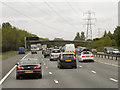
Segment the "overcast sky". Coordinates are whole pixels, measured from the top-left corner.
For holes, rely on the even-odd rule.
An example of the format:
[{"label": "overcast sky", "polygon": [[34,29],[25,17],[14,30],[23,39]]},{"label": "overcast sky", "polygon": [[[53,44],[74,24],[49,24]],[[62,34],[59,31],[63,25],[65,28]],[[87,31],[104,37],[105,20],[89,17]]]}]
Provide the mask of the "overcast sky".
[{"label": "overcast sky", "polygon": [[[3,22],[10,22],[12,25],[18,27],[16,28],[24,29],[31,33],[38,35],[39,37],[50,38],[48,39],[53,39],[56,37],[65,38],[63,39],[69,40],[73,40],[77,32],[79,32],[84,31],[86,36],[86,26],[83,25],[86,24],[86,20],[84,20],[87,16],[87,14],[82,15],[84,14],[83,13],[90,11],[93,12],[92,18],[96,18],[96,20],[94,20],[93,19],[92,24],[95,24],[95,26],[92,26],[93,36],[92,34],[93,38],[97,37],[103,35],[104,30],[111,31],[113,34],[114,29],[118,24],[118,4],[117,0],[112,1],[108,2],[104,0],[104,2],[96,2],[94,1],[90,2],[86,0],[86,2],[81,2],[70,0],[66,0],[57,2],[53,1],[51,2],[47,2],[47,0],[43,0],[40,2],[35,1],[35,0],[31,2],[29,0],[26,2],[13,2],[15,1],[8,2],[4,0],[3,4],[2,5],[2,16]],[[98,28],[100,28],[100,35],[98,33]],[[94,14],[95,12],[95,16]]]}]

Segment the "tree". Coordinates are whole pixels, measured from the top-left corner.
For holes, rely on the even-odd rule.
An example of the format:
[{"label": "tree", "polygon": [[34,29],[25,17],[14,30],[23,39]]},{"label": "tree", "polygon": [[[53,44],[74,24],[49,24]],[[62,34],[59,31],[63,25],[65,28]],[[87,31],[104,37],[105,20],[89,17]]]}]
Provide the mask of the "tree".
[{"label": "tree", "polygon": [[2,28],[4,28],[8,27],[12,28],[11,24],[8,22],[2,24]]},{"label": "tree", "polygon": [[106,29],[103,36],[104,38],[107,34]]},{"label": "tree", "polygon": [[85,40],[85,37],[84,32],[81,32],[81,39],[84,40]]},{"label": "tree", "polygon": [[120,47],[120,26],[117,26],[117,28],[115,28],[114,35],[113,33],[114,38],[116,41],[118,47]]},{"label": "tree", "polygon": [[81,40],[81,38],[79,32],[77,32],[75,37],[74,40]]}]

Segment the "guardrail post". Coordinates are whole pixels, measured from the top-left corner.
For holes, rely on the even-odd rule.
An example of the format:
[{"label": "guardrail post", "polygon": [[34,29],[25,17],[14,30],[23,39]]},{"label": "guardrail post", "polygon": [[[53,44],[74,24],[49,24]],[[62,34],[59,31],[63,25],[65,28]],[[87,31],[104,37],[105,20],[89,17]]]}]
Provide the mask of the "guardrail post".
[{"label": "guardrail post", "polygon": [[112,59],[113,61],[113,57],[112,55]]},{"label": "guardrail post", "polygon": [[108,54],[108,58],[109,60],[109,56]]},{"label": "guardrail post", "polygon": [[117,57],[116,55],[116,59],[117,61]]}]

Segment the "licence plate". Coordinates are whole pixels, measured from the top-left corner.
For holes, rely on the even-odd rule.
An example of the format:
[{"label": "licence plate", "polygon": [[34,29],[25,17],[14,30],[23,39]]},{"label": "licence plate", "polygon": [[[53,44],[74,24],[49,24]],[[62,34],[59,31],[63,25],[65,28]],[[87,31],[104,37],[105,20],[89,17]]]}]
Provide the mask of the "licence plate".
[{"label": "licence plate", "polygon": [[71,62],[71,60],[64,60],[67,62]]},{"label": "licence plate", "polygon": [[85,57],[89,57],[91,56],[87,56]]},{"label": "licence plate", "polygon": [[58,57],[58,55],[55,55],[55,57]]},{"label": "licence plate", "polygon": [[33,73],[33,71],[26,71],[26,73]]}]

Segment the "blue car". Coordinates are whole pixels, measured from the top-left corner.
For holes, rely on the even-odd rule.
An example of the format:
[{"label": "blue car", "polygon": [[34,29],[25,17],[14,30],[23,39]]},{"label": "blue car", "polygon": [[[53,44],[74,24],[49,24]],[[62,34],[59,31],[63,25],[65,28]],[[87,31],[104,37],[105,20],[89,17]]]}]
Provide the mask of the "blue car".
[{"label": "blue car", "polygon": [[60,69],[64,67],[71,67],[76,69],[77,67],[76,59],[74,54],[72,53],[61,53],[57,61],[58,68]]}]

